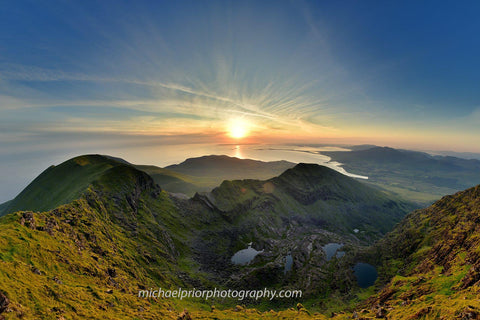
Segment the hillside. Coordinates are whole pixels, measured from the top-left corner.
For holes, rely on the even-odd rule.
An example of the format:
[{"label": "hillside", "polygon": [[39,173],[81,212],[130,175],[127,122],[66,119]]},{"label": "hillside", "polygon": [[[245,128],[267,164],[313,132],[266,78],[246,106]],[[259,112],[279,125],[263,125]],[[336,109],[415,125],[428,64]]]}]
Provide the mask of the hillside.
[{"label": "hillside", "polygon": [[[5,308],[1,310],[6,319],[75,319],[96,318],[107,319],[158,318],[175,319],[180,310],[173,301],[159,301],[155,303],[139,299],[135,295],[140,288],[156,286],[190,286],[192,282],[198,284],[202,282],[202,276],[198,274],[191,276],[194,268],[180,266],[194,266],[194,262],[188,258],[189,249],[184,245],[187,235],[182,231],[190,228],[186,223],[190,220],[180,216],[167,194],[158,187],[148,175],[120,162],[106,169],[111,163],[103,157],[96,156],[76,157],[60,166],[62,174],[67,166],[73,176],[79,177],[79,172],[93,172],[93,168],[100,168],[94,176],[95,180],[82,190],[79,185],[72,190],[83,193],[77,199],[49,211],[40,212],[22,211],[6,215],[0,219],[0,285],[2,297],[7,297]],[[37,179],[34,186],[43,181],[50,182],[43,173],[42,179]],[[53,175],[56,168],[51,168],[46,174]],[[68,181],[73,181],[67,176],[60,176]]]},{"label": "hillside", "polygon": [[[222,270],[217,281],[226,281],[229,286],[260,288],[265,286],[294,287],[303,288],[306,297],[325,296],[337,296],[337,310],[341,300],[348,304],[347,292],[355,292],[356,283],[352,268],[354,255],[361,247],[372,243],[392,228],[409,211],[413,208],[412,204],[395,199],[384,193],[326,167],[312,164],[299,164],[278,177],[263,181],[255,180],[243,180],[225,181],[210,193],[198,194],[190,201],[201,205],[202,217],[217,211],[219,221],[211,219],[204,225],[192,245],[193,250],[202,266],[202,270]],[[236,251],[246,248],[250,242],[257,251],[262,251],[249,266],[232,266],[230,260]],[[327,259],[323,247],[330,243],[342,243],[345,256],[340,259]],[[328,306],[331,298],[313,299],[312,304]],[[292,270],[285,274],[285,258],[288,254],[292,260]]]},{"label": "hillside", "polygon": [[219,209],[226,212],[238,213],[245,209],[246,202],[259,211],[277,210],[278,214],[291,216],[293,211],[295,216],[306,217],[313,216],[322,221],[325,227],[337,232],[353,233],[353,229],[360,229],[367,233],[381,235],[390,230],[413,206],[394,198],[389,194],[377,190],[327,167],[314,164],[298,164],[293,168],[289,169],[277,177],[265,181],[251,180],[226,181],[212,191],[210,198]]},{"label": "hillside", "polygon": [[[324,312],[336,310],[362,300],[370,289],[359,289],[352,268],[358,252],[388,231],[411,209],[411,205],[328,168],[311,164],[300,164],[271,179],[225,181],[211,192],[198,194],[189,199],[173,196],[161,189],[149,175],[124,161],[97,155],[88,155],[74,158],[47,170],[14,200],[27,199],[30,210],[18,211],[6,215],[0,219],[0,293],[9,300],[4,314],[7,319],[21,317],[25,319],[94,318],[111,319],[154,318],[175,319],[184,307],[188,307],[196,318],[211,318],[210,303],[226,310],[215,312],[217,319],[230,319],[238,314],[237,301],[217,299],[206,304],[201,300],[190,301],[138,299],[135,295],[139,289],[152,287],[181,288],[302,288],[304,295],[302,301],[308,309]],[[277,301],[243,302],[259,310],[242,309],[241,314],[246,318],[307,317],[309,313],[303,308],[288,310],[300,301],[287,299]],[[238,251],[250,244],[260,252],[252,262],[245,265],[233,264],[231,258]],[[50,210],[38,207],[29,192],[38,193],[48,187],[53,202],[64,203]],[[332,242],[343,243],[344,257],[327,258],[323,247]],[[291,257],[291,268],[286,270],[286,255]],[[284,311],[263,314],[273,308]],[[323,319],[323,315],[317,314],[316,318]],[[59,184],[53,183],[56,176]]]},{"label": "hillside", "polygon": [[364,306],[374,314],[380,312],[392,319],[478,319],[480,315],[479,289],[480,271],[480,185],[450,196],[446,196],[428,208],[412,212],[390,233],[372,247],[364,258],[378,265],[383,279],[380,283],[386,283],[379,293],[370,298]]},{"label": "hillside", "polygon": [[385,147],[367,147],[361,146],[349,152],[321,152],[333,158],[332,160],[340,162],[347,171],[370,177],[366,182],[378,187],[388,190],[397,194],[401,197],[418,203],[424,206],[429,205],[434,201],[439,199],[446,194],[451,194],[471,187],[480,183],[480,161],[463,159],[447,156],[434,156],[421,152],[402,150]]},{"label": "hillside", "polygon": [[68,203],[78,198],[87,189],[89,185],[107,171],[112,168],[123,164],[112,158],[99,155],[85,155],[68,160],[57,166],[51,166],[43,172],[35,179],[17,196],[3,209],[2,213],[5,214],[21,210],[27,210],[44,211],[53,209],[60,205]]}]

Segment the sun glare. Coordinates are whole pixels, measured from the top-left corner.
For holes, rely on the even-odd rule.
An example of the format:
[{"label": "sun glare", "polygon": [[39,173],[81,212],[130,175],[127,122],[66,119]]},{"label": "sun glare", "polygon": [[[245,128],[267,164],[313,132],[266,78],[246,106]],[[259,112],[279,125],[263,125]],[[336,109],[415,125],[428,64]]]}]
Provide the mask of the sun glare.
[{"label": "sun glare", "polygon": [[229,136],[235,139],[240,139],[246,137],[248,134],[248,130],[246,124],[241,120],[233,120],[235,121],[231,121],[229,128]]}]

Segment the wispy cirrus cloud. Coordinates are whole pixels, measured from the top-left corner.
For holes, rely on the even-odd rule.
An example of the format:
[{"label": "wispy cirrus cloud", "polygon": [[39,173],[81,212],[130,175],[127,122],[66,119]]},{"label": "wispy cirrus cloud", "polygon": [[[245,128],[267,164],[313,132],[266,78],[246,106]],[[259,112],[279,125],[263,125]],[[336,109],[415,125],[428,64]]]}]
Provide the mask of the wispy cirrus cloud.
[{"label": "wispy cirrus cloud", "polygon": [[[15,108],[65,106],[105,107],[128,108],[139,111],[148,111],[157,115],[157,123],[164,125],[165,121],[158,121],[161,116],[170,116],[170,122],[174,122],[173,114],[181,114],[183,118],[190,116],[195,117],[200,121],[207,120],[215,123],[219,130],[223,130],[224,122],[233,117],[250,118],[252,128],[262,130],[270,128],[293,127],[300,129],[310,129],[316,126],[325,130],[333,130],[333,128],[309,123],[309,117],[311,113],[319,111],[321,101],[308,98],[302,95],[303,91],[308,90],[308,86],[293,86],[289,83],[278,83],[270,82],[266,86],[249,91],[242,91],[236,90],[232,95],[232,90],[225,88],[213,89],[197,80],[192,82],[202,90],[181,84],[151,80],[141,80],[133,78],[113,78],[82,74],[73,74],[65,72],[57,72],[36,67],[15,66],[10,68],[2,73],[4,79],[12,81],[18,81],[30,83],[47,82],[81,82],[96,83],[100,85],[119,84],[123,86],[141,86],[150,89],[150,97],[145,97],[117,99],[101,99],[95,100],[73,99],[63,100],[53,96],[38,100],[33,97],[21,103],[6,104],[7,108]],[[214,91],[219,90],[225,92],[230,92],[231,96],[221,95]],[[201,127],[201,125],[194,125],[189,127]]]}]

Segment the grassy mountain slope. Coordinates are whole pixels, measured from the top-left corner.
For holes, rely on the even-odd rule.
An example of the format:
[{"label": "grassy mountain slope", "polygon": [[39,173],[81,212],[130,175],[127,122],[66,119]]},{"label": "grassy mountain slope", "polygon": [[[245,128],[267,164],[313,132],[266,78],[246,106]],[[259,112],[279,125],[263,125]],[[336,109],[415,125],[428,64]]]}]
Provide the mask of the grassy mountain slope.
[{"label": "grassy mountain slope", "polygon": [[[135,297],[140,288],[202,285],[202,275],[195,273],[195,262],[189,258],[189,248],[185,246],[189,219],[181,217],[167,193],[161,190],[148,175],[128,165],[118,164],[95,175],[96,179],[87,187],[78,199],[49,211],[40,212],[22,211],[6,215],[0,219],[0,287],[3,295],[9,298],[8,309],[3,315],[8,319],[20,318],[31,319],[175,319],[181,310],[173,301],[154,301]],[[73,159],[75,164],[80,159],[84,165],[95,165],[81,157]],[[76,169],[84,172],[84,167]]]},{"label": "grassy mountain slope", "polygon": [[101,176],[105,172],[115,166],[121,165],[121,163],[113,159],[99,155],[86,155],[71,159],[57,166],[51,166],[43,172],[26,187],[18,196],[14,198],[4,210],[4,214],[22,210],[28,210],[41,211],[50,210],[60,205],[68,203],[73,200],[78,198],[86,190],[90,184]]},{"label": "grassy mountain slope", "polygon": [[265,181],[251,180],[226,181],[212,191],[210,198],[217,208],[229,215],[233,219],[245,217],[244,211],[246,207],[257,214],[273,214],[275,219],[285,216],[296,216],[313,219],[312,223],[316,222],[331,231],[346,233],[353,233],[353,229],[362,229],[366,234],[381,235],[390,230],[413,206],[407,202],[393,201],[391,195],[375,189],[326,167],[314,164],[298,164],[294,168],[289,169],[279,176]]},{"label": "grassy mountain slope", "polygon": [[255,178],[256,179],[267,179],[278,175],[289,168],[293,167],[295,164],[285,161],[265,162],[247,159],[240,159],[232,157],[211,155],[197,158],[190,158],[179,164],[173,165],[163,168],[146,165],[135,165],[135,167],[147,173],[164,189],[173,193],[182,193],[192,197],[197,192],[207,192],[220,185],[222,181],[227,180]]},{"label": "grassy mountain slope", "polygon": [[450,196],[444,197],[428,208],[412,212],[390,233],[370,250],[370,260],[380,266],[380,273],[387,284],[379,293],[370,298],[366,306],[374,314],[380,312],[393,319],[478,319],[480,315],[480,302],[478,298],[480,290],[480,185]]},{"label": "grassy mountain slope", "polygon": [[347,171],[368,176],[369,180],[367,182],[396,193],[404,198],[424,204],[429,204],[446,194],[451,194],[471,187],[480,183],[480,160],[469,160],[446,156],[432,156],[426,153],[382,147],[362,148],[349,152],[321,152],[331,157],[335,161],[342,163]]}]

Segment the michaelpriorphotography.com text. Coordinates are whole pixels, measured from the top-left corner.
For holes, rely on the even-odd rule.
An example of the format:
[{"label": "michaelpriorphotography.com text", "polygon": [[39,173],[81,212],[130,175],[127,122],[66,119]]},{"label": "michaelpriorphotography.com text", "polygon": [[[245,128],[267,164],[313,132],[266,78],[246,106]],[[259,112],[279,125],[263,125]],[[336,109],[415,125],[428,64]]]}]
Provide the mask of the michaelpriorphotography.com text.
[{"label": "michaelpriorphotography.com text", "polygon": [[240,301],[248,298],[257,300],[262,299],[266,299],[270,300],[277,299],[302,298],[302,290],[272,290],[265,288],[261,290],[243,290],[221,289],[213,288],[215,289],[184,289],[180,288],[176,289],[164,289],[160,288],[156,289],[150,288],[150,290],[139,290],[138,295],[139,298],[172,298],[181,300],[191,298],[200,298],[207,300],[214,298],[225,298],[236,299]]}]

